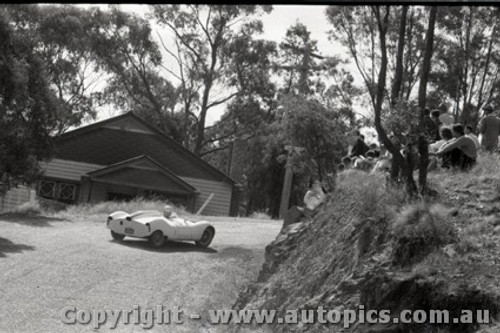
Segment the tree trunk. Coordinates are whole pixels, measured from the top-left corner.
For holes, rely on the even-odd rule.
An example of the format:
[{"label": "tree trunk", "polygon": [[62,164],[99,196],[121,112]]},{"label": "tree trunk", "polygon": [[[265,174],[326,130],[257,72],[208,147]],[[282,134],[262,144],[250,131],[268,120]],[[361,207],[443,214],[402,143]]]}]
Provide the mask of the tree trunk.
[{"label": "tree trunk", "polygon": [[399,31],[398,47],[397,54],[396,65],[395,78],[392,86],[391,95],[391,103],[394,107],[397,103],[400,98],[400,93],[403,80],[403,58],[405,42],[406,22],[408,7],[406,4],[402,9]]},{"label": "tree trunk", "polygon": [[407,146],[408,151],[406,155],[406,169],[404,170],[405,174],[406,182],[406,191],[408,194],[410,198],[415,198],[418,193],[417,187],[415,181],[413,177],[413,174],[415,163],[413,156],[413,146],[410,142]]},{"label": "tree trunk", "polygon": [[[431,6],[430,11],[429,24],[426,39],[426,43],[422,69],[422,74],[419,86],[418,104],[421,114],[420,119],[421,125],[422,125],[423,115],[423,110],[426,105],[426,91],[428,79],[430,71],[430,66],[433,50],[434,30],[437,13],[437,6]],[[422,194],[425,192],[427,179],[427,167],[429,162],[428,139],[421,131],[425,129],[420,125],[420,131],[417,142],[417,148],[420,156],[419,161],[419,189]]]},{"label": "tree trunk", "polygon": [[[397,54],[395,77],[392,87],[391,92],[391,105],[393,106],[397,105],[397,104],[400,99],[400,94],[402,89],[403,79],[403,58],[405,42],[406,26],[406,19],[408,10],[408,6],[406,4],[402,9],[400,24],[399,29],[399,34]],[[392,183],[397,183],[399,179],[400,172],[402,160],[393,154],[394,159],[392,159],[390,176]],[[398,147],[398,151],[402,148]]]},{"label": "tree trunk", "polygon": [[387,65],[386,30],[388,26],[389,13],[390,7],[386,6],[386,12],[383,21],[380,15],[380,7],[376,6],[372,6],[372,10],[376,16],[379,32],[381,56],[381,64],[379,74],[374,108],[375,114],[374,121],[376,130],[380,140],[393,156],[393,161],[401,162],[401,169],[405,178],[408,194],[412,197],[414,196],[412,183],[414,185],[413,177],[408,175],[412,175],[412,169],[410,169],[408,164],[401,154],[398,148],[389,139],[381,123],[381,114],[384,96],[386,79]]}]

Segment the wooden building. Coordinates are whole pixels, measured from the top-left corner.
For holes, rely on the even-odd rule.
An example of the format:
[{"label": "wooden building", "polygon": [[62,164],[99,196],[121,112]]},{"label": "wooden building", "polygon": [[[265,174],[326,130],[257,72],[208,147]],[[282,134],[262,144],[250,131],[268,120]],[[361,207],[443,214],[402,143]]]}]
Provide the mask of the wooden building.
[{"label": "wooden building", "polygon": [[56,138],[54,158],[42,165],[43,174],[37,185],[37,194],[42,197],[69,203],[99,202],[109,200],[125,200],[138,196],[159,197],[185,207],[192,212],[196,212],[213,193],[212,198],[202,213],[206,215],[237,215],[240,187],[235,181],[186,149],[134,113],[131,112],[65,133]]}]

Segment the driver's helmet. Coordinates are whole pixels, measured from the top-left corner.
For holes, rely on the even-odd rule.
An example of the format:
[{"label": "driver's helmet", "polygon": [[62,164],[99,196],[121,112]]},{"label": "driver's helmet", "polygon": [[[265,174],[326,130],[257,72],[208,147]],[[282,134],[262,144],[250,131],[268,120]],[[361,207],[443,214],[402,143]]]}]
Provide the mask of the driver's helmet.
[{"label": "driver's helmet", "polygon": [[166,205],[164,208],[164,216],[167,218],[169,218],[173,212],[173,208],[169,205]]}]

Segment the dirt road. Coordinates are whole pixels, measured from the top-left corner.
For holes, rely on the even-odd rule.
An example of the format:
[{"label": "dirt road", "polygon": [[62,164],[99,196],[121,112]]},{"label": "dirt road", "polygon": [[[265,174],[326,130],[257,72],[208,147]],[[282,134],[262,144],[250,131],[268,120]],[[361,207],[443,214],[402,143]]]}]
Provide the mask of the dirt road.
[{"label": "dirt road", "polygon": [[[229,309],[239,289],[251,279],[255,279],[262,263],[265,246],[275,238],[281,226],[278,221],[241,219],[211,220],[216,229],[216,235],[210,248],[203,250],[190,243],[169,243],[160,250],[153,249],[146,241],[126,238],[123,242],[113,241],[103,222],[104,216],[97,216],[83,221],[72,221],[44,218],[0,217],[0,332],[143,332],[149,319],[142,311],[138,322],[134,317],[140,310],[163,309],[163,316],[170,311],[170,323],[155,324],[147,332],[221,332],[228,328],[212,326],[205,320],[208,309]],[[124,324],[124,313],[119,319],[117,329],[112,329],[113,323],[108,314],[107,322],[94,329],[97,313],[106,310],[130,310],[129,324]],[[172,323],[175,310],[180,314],[181,324]],[[191,319],[191,315],[200,315],[202,319]],[[77,321],[73,324],[63,323],[63,318],[67,321]],[[88,321],[90,315],[92,321],[87,324],[80,323]]]}]

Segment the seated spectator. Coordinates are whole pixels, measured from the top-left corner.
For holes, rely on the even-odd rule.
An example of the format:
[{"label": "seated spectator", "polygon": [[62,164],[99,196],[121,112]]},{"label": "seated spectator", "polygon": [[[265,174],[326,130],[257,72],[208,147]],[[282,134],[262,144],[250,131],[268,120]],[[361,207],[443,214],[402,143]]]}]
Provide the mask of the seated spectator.
[{"label": "seated spectator", "polygon": [[318,206],[325,202],[326,196],[322,188],[322,184],[319,180],[315,180],[312,185],[310,190],[305,193],[304,200],[304,205],[305,203],[304,212],[305,216],[307,217],[311,216]]},{"label": "seated spectator", "polygon": [[369,151],[366,153],[368,157],[365,157],[361,156],[357,158],[354,164],[354,168],[360,170],[366,171],[370,171],[375,163],[376,162],[374,157],[375,155],[373,151]]},{"label": "seated spectator", "polygon": [[452,132],[454,139],[441,146],[435,155],[443,157],[443,167],[457,167],[464,171],[469,169],[476,163],[477,155],[477,149],[475,144],[471,138],[465,136],[464,129],[461,124],[456,124],[452,126]]},{"label": "seated spectator", "polygon": [[440,140],[437,141],[429,145],[430,152],[435,153],[445,144],[451,140],[452,138],[453,140],[453,134],[451,128],[446,126],[442,126],[440,130]]},{"label": "seated spectator", "polygon": [[381,153],[379,148],[377,144],[375,143],[373,143],[369,145],[370,151],[376,152],[375,153],[375,158],[376,158],[380,157],[380,153]]},{"label": "seated spectator", "polygon": [[355,132],[356,136],[356,140],[351,150],[350,157],[357,156],[365,156],[365,153],[370,149],[366,143],[364,141],[364,136],[359,133],[361,132],[357,131]]},{"label": "seated spectator", "polygon": [[350,169],[352,166],[353,161],[352,160],[349,156],[346,156],[342,158],[342,164],[344,164],[345,168],[346,169]]},{"label": "seated spectator", "polygon": [[471,125],[466,125],[464,130],[465,136],[466,136],[472,139],[476,145],[476,147],[479,151],[481,145],[480,144],[478,137],[473,133],[473,129]]},{"label": "seated spectator", "polygon": [[[443,145],[453,139],[453,136],[452,131],[449,127],[445,126],[442,126],[440,130],[440,135],[441,139],[432,144],[429,145],[429,161],[428,170],[431,171],[436,169],[438,164],[438,159],[436,155],[435,155]],[[445,165],[449,164],[449,162],[444,162]]]},{"label": "seated spectator", "polygon": [[389,172],[391,171],[391,167],[392,163],[391,159],[387,157],[382,157],[378,159],[378,160],[375,164],[370,173],[370,174],[374,174],[380,172],[380,173]]},{"label": "seated spectator", "polygon": [[390,158],[391,158],[392,155],[391,154],[388,150],[384,145],[381,145],[380,148],[380,157],[385,158],[385,157]]},{"label": "seated spectator", "polygon": [[374,150],[370,150],[368,151],[367,151],[365,155],[366,157],[367,158],[372,160],[377,158],[377,153],[379,153]]}]

